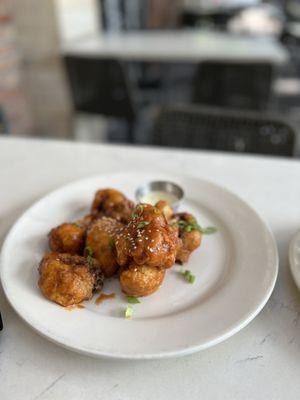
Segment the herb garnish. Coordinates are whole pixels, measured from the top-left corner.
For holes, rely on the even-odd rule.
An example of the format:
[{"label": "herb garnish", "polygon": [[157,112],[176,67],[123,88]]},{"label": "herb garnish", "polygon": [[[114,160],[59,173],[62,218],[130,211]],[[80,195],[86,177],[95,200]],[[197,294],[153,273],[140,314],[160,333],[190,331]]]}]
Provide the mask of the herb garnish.
[{"label": "herb garnish", "polygon": [[115,246],[114,238],[113,240],[112,237],[109,241],[108,245],[110,252],[112,252]]},{"label": "herb garnish", "polygon": [[150,222],[148,221],[140,221],[142,222],[138,223],[137,228],[142,228],[150,224]]},{"label": "herb garnish", "polygon": [[135,208],[135,209],[132,215],[132,218],[135,218],[139,216],[138,214],[135,214],[139,212],[141,213],[143,212],[144,206],[142,204],[138,204]]},{"label": "herb garnish", "polygon": [[127,299],[128,303],[133,304],[139,304],[140,302],[140,301],[137,297],[133,296],[127,296]]},{"label": "herb garnish", "polygon": [[125,310],[125,317],[126,319],[130,319],[131,318],[133,314],[133,310],[132,306],[128,305]]},{"label": "herb garnish", "polygon": [[217,228],[215,227],[205,227],[207,228],[202,228],[202,233],[205,234],[212,234],[217,232]]},{"label": "herb garnish", "polygon": [[84,254],[87,262],[90,266],[93,262],[93,250],[90,248],[92,247],[86,246],[84,250]]},{"label": "herb garnish", "polygon": [[182,220],[180,220],[176,223],[179,227],[187,232],[191,232],[195,230],[200,232],[203,234],[212,234],[218,231],[216,227],[208,227],[204,228],[199,225],[196,221],[191,222],[187,222]]},{"label": "herb garnish", "polygon": [[192,271],[186,270],[180,272],[188,283],[192,284],[194,283],[196,278],[191,272]]},{"label": "herb garnish", "polygon": [[136,211],[141,211],[142,212],[144,208],[145,207],[141,204],[138,204],[136,207]]}]

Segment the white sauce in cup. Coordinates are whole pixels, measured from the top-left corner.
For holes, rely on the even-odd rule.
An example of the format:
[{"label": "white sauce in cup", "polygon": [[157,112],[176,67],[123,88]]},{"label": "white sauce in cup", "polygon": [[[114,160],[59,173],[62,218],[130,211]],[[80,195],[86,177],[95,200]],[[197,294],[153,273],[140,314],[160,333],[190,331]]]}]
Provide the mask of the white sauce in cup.
[{"label": "white sauce in cup", "polygon": [[140,202],[145,203],[152,204],[150,205],[155,205],[158,201],[163,200],[169,203],[170,205],[178,201],[178,199],[174,194],[163,191],[153,191],[146,193],[140,200]]}]

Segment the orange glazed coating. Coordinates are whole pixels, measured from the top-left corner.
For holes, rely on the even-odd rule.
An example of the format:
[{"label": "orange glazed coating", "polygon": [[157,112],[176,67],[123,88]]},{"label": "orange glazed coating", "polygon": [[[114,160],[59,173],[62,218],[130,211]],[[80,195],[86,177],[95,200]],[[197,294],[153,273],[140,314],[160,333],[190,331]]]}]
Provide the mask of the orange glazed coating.
[{"label": "orange glazed coating", "polygon": [[168,224],[165,217],[162,212],[155,207],[147,204],[140,204],[134,209],[133,217],[127,225],[118,234],[115,242],[117,254],[117,260],[120,266],[125,267],[133,263],[139,265],[146,265],[151,267],[170,268],[175,262],[176,254],[179,242],[177,229],[175,229]]},{"label": "orange glazed coating", "polygon": [[139,297],[149,295],[155,292],[161,285],[163,281],[165,274],[165,270],[154,267],[142,266],[132,264],[128,269],[121,272],[120,277],[120,282],[123,292],[127,294],[127,295]]},{"label": "orange glazed coating", "polygon": [[63,223],[50,231],[48,235],[49,245],[50,249],[55,252],[63,253],[76,254],[80,255],[83,251],[85,239],[85,229],[74,223]]},{"label": "orange glazed coating", "polygon": [[[194,216],[188,213],[179,213],[174,215],[175,219],[179,225],[178,231],[179,233],[180,244],[177,252],[176,259],[179,263],[183,263],[187,262],[189,258],[191,253],[201,245],[202,238],[202,234],[197,228],[197,222]],[[186,230],[188,226],[196,228]]]},{"label": "orange glazed coating", "polygon": [[117,271],[119,267],[116,256],[115,242],[115,238],[117,234],[124,225],[119,222],[111,218],[106,217],[102,217],[95,221],[90,227],[88,231],[86,241],[86,245],[92,252],[93,256],[98,262],[100,266],[106,277],[110,277],[114,275]]},{"label": "orange glazed coating", "polygon": [[110,217],[119,221],[123,223],[127,223],[130,219],[134,206],[133,202],[129,200],[120,192],[114,189],[101,189],[96,192],[91,208],[91,212],[93,216],[105,216]]},{"label": "orange glazed coating", "polygon": [[85,258],[80,256],[65,254],[51,253],[45,254],[40,263],[39,270],[40,276],[38,284],[43,294],[49,299],[63,306],[68,306],[78,304],[84,300],[90,299],[94,291],[101,289],[103,284],[103,274],[94,259],[90,265]]}]

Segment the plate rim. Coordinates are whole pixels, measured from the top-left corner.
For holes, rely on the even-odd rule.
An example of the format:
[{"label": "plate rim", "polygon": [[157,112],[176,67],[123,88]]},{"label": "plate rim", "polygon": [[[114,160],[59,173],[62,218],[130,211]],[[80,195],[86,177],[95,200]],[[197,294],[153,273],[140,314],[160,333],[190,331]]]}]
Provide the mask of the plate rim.
[{"label": "plate rim", "polygon": [[[162,359],[178,357],[194,353],[211,347],[226,340],[237,333],[249,324],[262,310],[271,296],[277,281],[279,265],[279,257],[277,245],[274,235],[269,225],[254,208],[236,193],[217,183],[192,174],[180,174],[176,175],[168,171],[153,171],[145,170],[141,171],[127,170],[126,172],[122,171],[105,172],[101,174],[95,174],[78,179],[72,181],[60,186],[40,197],[21,213],[6,235],[1,248],[0,259],[0,280],[6,299],[17,314],[27,325],[41,336],[54,343],[66,349],[97,358],[111,359],[140,360]],[[147,353],[129,354],[125,352],[118,353],[103,351],[100,352],[94,349],[88,349],[76,347],[54,338],[50,336],[26,319],[7,293],[7,289],[3,277],[3,258],[11,236],[19,223],[28,212],[40,203],[53,195],[74,185],[86,181],[109,176],[122,175],[127,175],[133,173],[143,175],[141,174],[164,175],[175,179],[180,178],[194,179],[200,181],[204,184],[225,192],[236,199],[252,212],[263,226],[268,234],[274,258],[273,274],[268,289],[257,307],[250,313],[230,327],[222,334],[204,343],[190,346],[185,346],[179,349]]]}]

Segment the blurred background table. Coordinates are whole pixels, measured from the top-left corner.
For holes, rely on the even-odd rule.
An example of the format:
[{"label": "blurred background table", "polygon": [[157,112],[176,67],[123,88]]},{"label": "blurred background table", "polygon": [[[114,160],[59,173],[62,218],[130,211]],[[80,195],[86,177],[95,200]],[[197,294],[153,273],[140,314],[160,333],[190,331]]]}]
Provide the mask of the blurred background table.
[{"label": "blurred background table", "polygon": [[80,37],[75,40],[65,43],[62,47],[62,55],[67,56],[75,56],[103,58],[108,57],[123,60],[171,62],[169,61],[184,62],[215,61],[270,62],[276,64],[281,64],[288,61],[289,57],[287,50],[277,41],[270,37],[258,37],[240,36],[224,32],[217,32],[200,29],[202,30],[172,31],[150,31],[126,32],[102,34],[97,33]]},{"label": "blurred background table", "polygon": [[280,262],[278,281],[270,300],[260,314],[243,330],[228,340],[212,348],[191,356],[177,359],[141,362],[112,361],[92,359],[63,349],[49,342],[30,329],[15,313],[9,305],[0,288],[0,307],[5,328],[0,334],[0,368],[1,372],[0,393],[1,400],[65,399],[82,400],[107,399],[111,400],[182,399],[196,400],[200,398],[229,400],[240,399],[265,400],[299,399],[300,347],[300,296],[289,272],[287,256],[289,239],[299,227],[300,217],[300,162],[292,159],[250,156],[196,151],[159,149],[124,146],[100,145],[26,139],[0,138],[0,184],[1,190],[0,213],[0,238],[1,244],[8,230],[21,213],[35,201],[50,191],[71,181],[97,174],[138,169],[156,169],[178,175],[189,174],[216,182],[233,191],[247,201],[262,215],[273,230],[279,250]]},{"label": "blurred background table", "polygon": [[[86,142],[133,143],[143,145],[161,144],[173,146],[173,138],[153,140],[159,114],[179,105],[192,112],[195,105],[199,106],[198,118],[202,118],[208,106],[208,120],[213,113],[218,121],[235,117],[246,125],[249,120],[245,112],[255,112],[251,117],[259,122],[251,131],[254,137],[261,135],[260,122],[265,117],[272,122],[276,118],[293,125],[293,137],[300,139],[300,81],[299,32],[300,8],[297,0],[280,1],[276,0],[46,0],[26,0],[10,4],[9,0],[3,0],[0,9],[0,135],[17,135],[22,132],[28,136],[65,138]],[[226,132],[221,133],[221,125],[217,127],[218,144],[211,146],[208,132],[210,128],[205,124],[196,126],[189,125],[190,131],[181,131],[177,146],[213,150],[229,150],[234,152],[279,154],[272,150],[253,145],[249,146],[235,133],[237,145],[223,147],[222,143],[231,141]],[[299,157],[300,148],[294,144],[285,155]],[[189,138],[189,132],[193,132],[197,138],[195,142]]]}]

